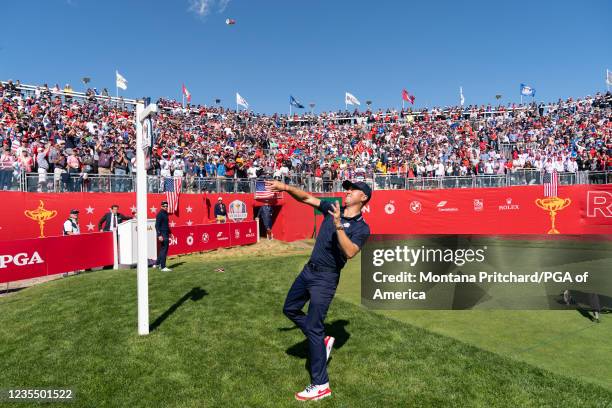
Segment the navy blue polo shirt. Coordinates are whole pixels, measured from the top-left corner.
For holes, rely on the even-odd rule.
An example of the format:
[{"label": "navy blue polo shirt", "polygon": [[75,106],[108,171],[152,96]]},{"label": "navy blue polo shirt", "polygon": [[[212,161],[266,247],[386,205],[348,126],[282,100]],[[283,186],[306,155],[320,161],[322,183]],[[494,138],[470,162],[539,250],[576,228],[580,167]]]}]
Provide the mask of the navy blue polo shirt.
[{"label": "navy blue polo shirt", "polygon": [[[343,268],[346,263],[347,259],[339,245],[336,228],[333,221],[333,217],[327,211],[333,211],[333,206],[331,202],[325,201],[321,201],[318,209],[324,215],[324,219],[321,225],[310,260],[310,262],[322,267],[333,268],[339,271]],[[341,220],[345,231],[350,240],[360,248],[365,244],[370,234],[369,226],[365,222],[362,215],[361,214],[349,218],[341,216]],[[341,214],[344,212],[344,207],[341,207]]]}]

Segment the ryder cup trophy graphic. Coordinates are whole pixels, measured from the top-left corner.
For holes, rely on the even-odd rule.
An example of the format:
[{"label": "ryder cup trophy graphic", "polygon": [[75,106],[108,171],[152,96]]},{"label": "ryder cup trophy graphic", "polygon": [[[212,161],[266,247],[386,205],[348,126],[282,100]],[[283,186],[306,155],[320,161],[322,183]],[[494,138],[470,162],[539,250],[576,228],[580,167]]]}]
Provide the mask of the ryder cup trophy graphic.
[{"label": "ryder cup trophy graphic", "polygon": [[549,212],[551,220],[551,228],[548,232],[548,234],[559,234],[560,232],[556,229],[555,222],[557,213],[567,207],[572,203],[570,198],[563,199],[555,196],[553,197],[548,197],[541,199],[536,199],[535,202],[538,207],[544,210]]},{"label": "ryder cup trophy graphic", "polygon": [[39,207],[34,210],[25,210],[24,213],[27,217],[39,223],[40,230],[40,234],[39,238],[44,238],[44,228],[46,221],[47,221],[53,218],[57,215],[57,210],[48,210],[44,208],[44,203],[41,199],[39,202]]}]

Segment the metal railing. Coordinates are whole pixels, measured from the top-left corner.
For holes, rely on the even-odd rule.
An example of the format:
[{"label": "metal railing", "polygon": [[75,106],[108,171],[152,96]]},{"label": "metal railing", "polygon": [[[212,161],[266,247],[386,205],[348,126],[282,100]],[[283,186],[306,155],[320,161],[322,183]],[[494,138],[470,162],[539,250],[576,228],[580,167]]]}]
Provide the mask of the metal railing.
[{"label": "metal railing", "polygon": [[[86,100],[90,97],[86,93],[72,90],[56,89],[51,88],[45,89],[44,87],[40,86],[25,84],[16,85],[16,89],[26,94],[26,96],[33,95],[38,91],[43,92],[47,91],[51,93],[52,96],[60,96],[79,99]],[[102,95],[97,94],[93,96],[97,101],[108,102],[130,105],[135,105],[138,100],[127,98]],[[0,81],[4,85],[8,85],[8,81]]]},{"label": "metal railing", "polygon": [[[0,190],[31,192],[134,192],[136,188],[136,175],[106,175],[58,172],[54,173],[18,173],[14,171],[0,171]],[[375,174],[364,179],[374,190],[426,190],[456,188],[476,188],[542,185],[542,172],[535,170],[517,170],[507,174],[462,176],[422,177],[406,177],[388,174]],[[187,176],[183,177],[182,192],[190,194],[207,193],[255,193],[255,179],[220,178],[222,177],[208,178]],[[287,176],[282,180],[310,192],[327,193],[342,191],[341,180],[333,180],[303,175]],[[573,173],[569,172],[559,173],[558,185],[593,184],[612,184],[612,171],[582,171]],[[153,193],[163,193],[164,178],[160,176],[148,176],[148,192]]]}]

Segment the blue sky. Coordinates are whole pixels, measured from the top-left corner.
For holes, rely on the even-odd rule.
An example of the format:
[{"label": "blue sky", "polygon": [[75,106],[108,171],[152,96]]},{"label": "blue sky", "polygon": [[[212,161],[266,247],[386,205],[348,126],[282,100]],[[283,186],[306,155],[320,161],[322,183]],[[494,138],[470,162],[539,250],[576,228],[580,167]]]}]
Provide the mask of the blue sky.
[{"label": "blue sky", "polygon": [[[241,92],[255,112],[287,112],[289,93],[305,104],[315,102],[317,111],[344,108],[344,91],[350,91],[362,101],[372,100],[374,108],[400,107],[402,87],[416,95],[416,107],[458,104],[459,86],[463,86],[466,104],[495,102],[494,94],[503,94],[502,103],[519,101],[519,83],[524,82],[537,89],[537,100],[549,101],[572,96],[582,96],[605,90],[605,68],[612,68],[612,47],[610,24],[612,2],[608,0],[567,1],[407,1],[312,0],[308,1],[266,0],[184,0],[161,1],[24,0],[3,2],[0,45],[0,79],[20,79],[25,83],[71,83],[76,90],[83,90],[82,76],[92,77],[92,85],[115,92],[114,73],[117,68],[130,82],[125,97],[162,96],[180,100],[181,83],[186,83],[195,103],[210,104],[218,97],[225,106],[235,107],[235,91]],[[225,18],[236,18],[237,25],[225,26]]]}]

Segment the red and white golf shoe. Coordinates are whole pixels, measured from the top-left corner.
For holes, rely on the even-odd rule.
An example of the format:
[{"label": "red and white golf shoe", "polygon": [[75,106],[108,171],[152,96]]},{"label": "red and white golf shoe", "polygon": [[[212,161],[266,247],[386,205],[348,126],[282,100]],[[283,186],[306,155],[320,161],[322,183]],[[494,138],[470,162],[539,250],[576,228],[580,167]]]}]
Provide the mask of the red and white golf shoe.
[{"label": "red and white golf shoe", "polygon": [[315,385],[311,384],[304,390],[300,392],[295,394],[296,400],[301,401],[314,401],[322,399],[331,396],[332,392],[329,387],[329,383],[321,385]]},{"label": "red and white golf shoe", "polygon": [[326,359],[329,360],[333,347],[335,340],[335,338],[331,336],[326,336],[324,339],[326,350]]}]

